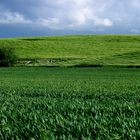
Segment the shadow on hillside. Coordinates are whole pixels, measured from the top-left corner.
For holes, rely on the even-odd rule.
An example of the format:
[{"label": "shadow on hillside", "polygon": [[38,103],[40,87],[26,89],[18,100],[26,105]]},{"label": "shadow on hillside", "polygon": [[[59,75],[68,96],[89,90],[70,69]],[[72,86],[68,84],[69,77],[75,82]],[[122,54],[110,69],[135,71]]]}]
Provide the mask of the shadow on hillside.
[{"label": "shadow on hillside", "polygon": [[37,39],[33,38],[27,38],[25,39],[21,39],[19,40],[30,41],[41,41],[46,39],[42,39],[36,38]]},{"label": "shadow on hillside", "polygon": [[78,64],[72,66],[74,67],[103,67],[105,65],[99,64],[90,64],[82,63],[84,64]]}]

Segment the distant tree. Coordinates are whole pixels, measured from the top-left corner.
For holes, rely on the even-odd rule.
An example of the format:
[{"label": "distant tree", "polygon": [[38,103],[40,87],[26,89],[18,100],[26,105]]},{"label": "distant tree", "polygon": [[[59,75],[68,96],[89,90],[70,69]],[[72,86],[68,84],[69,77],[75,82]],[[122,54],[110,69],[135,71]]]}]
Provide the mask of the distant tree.
[{"label": "distant tree", "polygon": [[15,62],[17,61],[17,57],[16,56],[13,48],[5,47],[0,47],[0,67],[7,67],[14,66]]}]

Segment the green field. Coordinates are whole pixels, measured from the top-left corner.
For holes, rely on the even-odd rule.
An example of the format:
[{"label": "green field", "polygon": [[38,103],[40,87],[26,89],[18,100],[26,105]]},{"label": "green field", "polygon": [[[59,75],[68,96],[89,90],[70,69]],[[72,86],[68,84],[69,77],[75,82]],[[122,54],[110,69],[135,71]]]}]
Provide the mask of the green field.
[{"label": "green field", "polygon": [[9,140],[7,139],[15,140],[21,139],[28,140],[50,140],[54,139],[65,140],[79,140],[77,139],[86,140],[102,140],[106,139],[115,140],[126,140],[130,139],[133,140],[140,139],[140,73],[139,69],[115,68],[56,68],[34,67],[14,67],[12,68],[1,68],[0,71],[0,139]]},{"label": "green field", "polygon": [[0,46],[11,47],[15,48],[16,53],[19,58],[19,64],[22,65],[28,65],[35,66],[33,65],[41,66],[39,65],[48,66],[83,66],[106,65],[112,65],[135,66],[140,66],[140,36],[138,35],[81,35],[74,36],[44,37],[40,37],[22,38],[18,38],[0,39]]},{"label": "green field", "polygon": [[[0,139],[5,140],[87,140],[140,140],[140,69],[138,69],[140,66],[140,35],[79,35],[75,36],[44,37],[12,38],[0,39],[0,47],[13,47],[18,58],[16,65],[18,67],[0,68]],[[33,66],[45,66],[43,67],[31,67]],[[58,67],[47,67],[49,66],[60,66]]]}]

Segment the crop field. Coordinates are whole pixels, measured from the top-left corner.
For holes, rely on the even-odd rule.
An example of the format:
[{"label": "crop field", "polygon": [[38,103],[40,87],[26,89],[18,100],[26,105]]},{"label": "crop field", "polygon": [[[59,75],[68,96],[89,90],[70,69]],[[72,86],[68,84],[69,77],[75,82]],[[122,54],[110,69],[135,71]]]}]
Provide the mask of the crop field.
[{"label": "crop field", "polygon": [[140,139],[140,70],[135,68],[131,69],[125,68],[66,68],[62,67],[58,68],[36,67],[14,67],[12,68],[0,68],[0,139],[9,140],[19,139],[28,140],[51,140],[55,139],[66,140],[79,140],[77,139],[86,140],[102,140],[106,139],[115,140],[126,140],[130,139],[133,140]]},{"label": "crop field", "polygon": [[13,47],[19,59],[19,64],[21,65],[40,66],[81,66],[94,65],[118,65],[129,66],[127,65],[134,66],[140,66],[140,35],[79,35],[75,36],[64,36],[44,37],[18,38],[0,39],[0,46],[11,47]]}]

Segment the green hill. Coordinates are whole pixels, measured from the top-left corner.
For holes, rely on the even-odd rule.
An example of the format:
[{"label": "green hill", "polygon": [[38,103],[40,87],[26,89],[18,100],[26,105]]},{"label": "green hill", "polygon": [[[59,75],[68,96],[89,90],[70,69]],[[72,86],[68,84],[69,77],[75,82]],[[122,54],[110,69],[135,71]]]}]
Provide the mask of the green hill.
[{"label": "green hill", "polygon": [[15,48],[16,53],[19,58],[19,64],[22,65],[36,65],[59,66],[69,66],[74,65],[78,66],[107,65],[115,65],[140,66],[140,35],[78,35],[76,36],[61,36],[46,37],[42,37],[20,38],[14,38],[0,39],[0,46],[12,47]]}]

